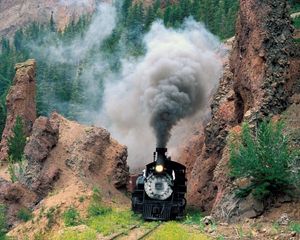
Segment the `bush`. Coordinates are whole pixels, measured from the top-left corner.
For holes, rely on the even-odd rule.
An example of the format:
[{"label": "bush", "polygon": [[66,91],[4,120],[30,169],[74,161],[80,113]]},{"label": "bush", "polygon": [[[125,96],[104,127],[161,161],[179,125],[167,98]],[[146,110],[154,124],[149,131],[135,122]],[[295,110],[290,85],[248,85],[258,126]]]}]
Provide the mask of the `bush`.
[{"label": "bush", "polygon": [[272,195],[291,193],[289,192],[296,184],[295,179],[299,179],[300,171],[295,166],[295,162],[299,161],[300,155],[298,151],[290,148],[289,140],[283,132],[284,122],[276,122],[276,123],[264,121],[258,127],[253,134],[248,124],[243,125],[241,136],[239,140],[231,143],[230,152],[230,163],[231,175],[237,178],[248,178],[251,180],[251,184],[244,189],[240,189],[239,193],[239,197],[244,197],[251,193],[257,200],[263,200]]},{"label": "bush", "polygon": [[0,240],[5,239],[5,235],[7,230],[6,215],[6,209],[4,205],[0,204]]},{"label": "bush", "polygon": [[17,216],[18,218],[23,221],[26,222],[32,219],[33,218],[33,214],[32,213],[29,209],[25,208],[22,208],[18,211]]},{"label": "bush", "polygon": [[90,217],[104,215],[111,212],[113,210],[109,207],[107,207],[100,203],[95,202],[91,202],[91,203],[88,208],[88,214]]},{"label": "bush", "polygon": [[80,215],[77,210],[73,207],[68,208],[64,213],[63,216],[65,225],[69,227],[70,226],[76,226],[80,224],[81,223],[80,219]]},{"label": "bush", "polygon": [[300,222],[295,222],[291,223],[289,227],[291,231],[295,232],[299,234],[300,232]]}]

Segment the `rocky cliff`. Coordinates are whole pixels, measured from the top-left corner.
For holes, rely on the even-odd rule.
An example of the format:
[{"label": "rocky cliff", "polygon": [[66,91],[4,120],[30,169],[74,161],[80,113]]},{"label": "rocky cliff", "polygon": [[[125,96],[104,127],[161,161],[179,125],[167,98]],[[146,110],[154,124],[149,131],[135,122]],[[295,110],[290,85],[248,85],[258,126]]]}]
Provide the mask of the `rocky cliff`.
[{"label": "rocky cliff", "polygon": [[[293,94],[293,90],[297,84],[295,76],[291,77],[291,69],[293,64],[293,72],[300,72],[293,62],[295,61],[291,50],[296,48],[292,43],[292,29],[288,12],[287,1],[275,0],[277,1],[241,0],[236,29],[236,37],[229,58],[225,60],[223,77],[212,101],[211,108],[212,116],[210,121],[205,126],[200,139],[196,142],[189,143],[186,145],[201,147],[201,152],[199,156],[192,155],[194,164],[190,173],[189,186],[189,201],[207,211],[212,211],[224,210],[228,206],[220,204],[226,197],[231,185],[231,181],[228,176],[227,164],[229,159],[229,154],[226,146],[227,136],[230,131],[240,132],[239,124],[243,121],[248,121],[253,124],[266,116],[270,117],[280,113],[290,105],[289,97]],[[244,208],[246,215],[251,213],[254,202],[249,202],[243,205],[248,207],[248,210]],[[261,212],[261,206],[256,205],[257,210]],[[182,157],[187,158],[186,150]],[[240,211],[233,214],[241,215]],[[239,210],[239,205],[233,207]],[[231,209],[227,209],[229,214]]]},{"label": "rocky cliff", "polygon": [[66,24],[73,20],[77,19],[83,14],[92,13],[95,9],[97,0],[74,1],[70,0],[13,0],[15,1],[7,0],[0,0],[0,36],[9,36],[13,34],[18,28],[24,26],[29,23],[35,21],[42,23],[49,22],[52,13],[59,29],[63,29]]},{"label": "rocky cliff", "polygon": [[0,145],[0,161],[6,160],[8,151],[7,144],[7,140],[12,134],[12,130],[14,126],[16,117],[20,117],[22,118],[25,129],[26,136],[29,136],[31,132],[32,126],[36,118],[36,114],[35,91],[36,87],[35,78],[36,64],[35,60],[29,60],[23,63],[16,64],[15,68],[16,70],[16,74],[12,85],[6,98],[7,116],[5,128],[2,135],[2,139]]}]

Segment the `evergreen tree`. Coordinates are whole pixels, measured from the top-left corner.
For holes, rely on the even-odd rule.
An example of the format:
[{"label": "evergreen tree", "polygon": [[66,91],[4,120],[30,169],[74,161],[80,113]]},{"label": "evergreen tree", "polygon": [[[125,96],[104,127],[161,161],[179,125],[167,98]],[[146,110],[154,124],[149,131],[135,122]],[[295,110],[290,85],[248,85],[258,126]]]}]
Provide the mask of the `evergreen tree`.
[{"label": "evergreen tree", "polygon": [[17,31],[16,32],[14,36],[14,46],[16,51],[21,51],[22,49],[23,36],[23,32],[21,29]]},{"label": "evergreen tree", "polygon": [[19,116],[17,116],[14,127],[13,128],[13,132],[12,136],[8,138],[8,153],[11,158],[12,158],[13,162],[18,162],[22,161],[23,153],[24,155],[24,150],[26,143],[26,137],[25,135],[23,122],[21,117]]},{"label": "evergreen tree", "polygon": [[51,32],[56,32],[56,28],[54,19],[53,15],[53,11],[52,10],[51,14],[49,26]]},{"label": "evergreen tree", "polygon": [[155,20],[155,14],[154,10],[152,6],[150,6],[149,8],[148,6],[147,12],[145,18],[145,30],[148,31],[151,25]]}]

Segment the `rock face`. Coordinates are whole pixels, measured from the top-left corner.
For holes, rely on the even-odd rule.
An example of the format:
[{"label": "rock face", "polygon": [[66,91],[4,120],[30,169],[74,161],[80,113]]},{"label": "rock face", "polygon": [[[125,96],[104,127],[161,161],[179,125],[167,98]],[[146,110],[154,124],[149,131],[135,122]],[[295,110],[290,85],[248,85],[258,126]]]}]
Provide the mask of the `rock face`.
[{"label": "rock face", "polygon": [[5,128],[3,132],[2,139],[0,146],[0,161],[7,159],[7,140],[9,136],[11,136],[12,132],[17,116],[21,117],[23,121],[24,125],[24,129],[27,136],[29,136],[31,132],[32,126],[36,118],[35,87],[36,89],[35,80],[35,74],[36,64],[35,60],[29,60],[23,63],[16,64],[15,68],[17,72],[13,81],[13,85],[10,89],[6,99],[7,112],[7,116]]},{"label": "rock face", "polygon": [[289,75],[290,54],[292,37],[292,29],[287,5],[287,1],[263,1],[253,0],[247,1],[245,0],[241,2],[236,28],[237,28],[236,41],[233,51],[231,61],[231,67],[234,74],[234,89],[242,105],[239,110],[244,116],[246,112],[250,113],[246,116],[249,120],[282,112],[288,105],[289,90],[287,86]]},{"label": "rock face", "polygon": [[[191,204],[196,205],[207,211],[220,212],[226,209],[226,213],[247,216],[260,215],[262,210],[252,199],[247,199],[248,203],[236,201],[230,194],[233,187],[231,180],[228,175],[229,150],[225,148],[229,131],[240,131],[240,123],[245,120],[253,123],[265,116],[272,116],[280,113],[288,107],[293,84],[290,80],[290,55],[292,36],[292,30],[288,12],[287,1],[277,0],[268,0],[264,1],[256,0],[241,0],[237,24],[237,33],[229,59],[224,64],[224,74],[216,93],[213,98],[211,106],[212,118],[203,130],[204,145],[202,138],[197,144],[201,147],[201,152],[196,159],[188,182],[189,186],[188,200]],[[251,212],[253,208],[241,208],[249,203],[256,207],[255,214]]]},{"label": "rock face", "polygon": [[6,216],[7,223],[9,227],[10,227],[17,224],[19,220],[16,218],[18,211],[22,208],[30,208],[34,206],[35,203],[36,205],[37,200],[37,196],[32,192],[27,189],[23,186],[17,183],[14,184],[5,180],[1,178],[0,179],[0,203],[5,205],[7,209]]},{"label": "rock face", "polygon": [[50,170],[44,171],[45,162],[51,151],[56,145],[58,141],[58,136],[59,130],[57,125],[51,124],[51,120],[45,117],[39,117],[35,122],[33,126],[32,133],[29,141],[26,145],[24,151],[25,156],[28,162],[23,175],[20,180],[27,187],[38,194],[40,198],[44,197],[52,188],[53,184],[59,177],[60,170],[56,166],[52,166]]},{"label": "rock face", "polygon": [[31,22],[36,21],[42,23],[49,23],[52,12],[53,12],[54,19],[59,29],[63,29],[68,23],[79,18],[82,14],[91,13],[96,9],[96,0],[77,1],[69,0],[29,0],[25,1],[21,0],[0,0],[0,36],[12,35],[17,29]]}]

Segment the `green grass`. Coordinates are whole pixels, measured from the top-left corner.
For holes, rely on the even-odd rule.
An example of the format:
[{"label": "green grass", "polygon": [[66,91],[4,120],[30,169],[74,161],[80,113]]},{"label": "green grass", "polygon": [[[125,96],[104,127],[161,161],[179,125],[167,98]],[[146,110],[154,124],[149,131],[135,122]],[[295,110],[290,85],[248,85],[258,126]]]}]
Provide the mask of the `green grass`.
[{"label": "green grass", "polygon": [[132,211],[126,210],[115,210],[115,209],[102,215],[95,216],[91,217],[87,220],[87,224],[89,227],[106,236],[117,232],[121,232],[128,229],[132,226],[139,223],[140,221],[137,216],[134,215]]},{"label": "green grass", "polygon": [[184,226],[177,222],[172,221],[164,224],[160,227],[148,238],[146,239],[151,240],[207,240],[210,239],[206,236],[200,233],[195,233],[197,232],[187,230]]},{"label": "green grass", "polygon": [[79,232],[75,230],[66,230],[62,233],[50,239],[53,240],[92,240],[97,239],[97,234],[95,230],[89,229],[88,230],[81,232]]}]

